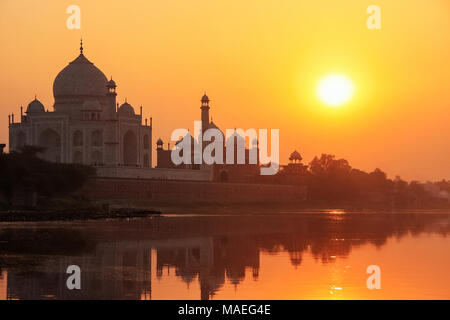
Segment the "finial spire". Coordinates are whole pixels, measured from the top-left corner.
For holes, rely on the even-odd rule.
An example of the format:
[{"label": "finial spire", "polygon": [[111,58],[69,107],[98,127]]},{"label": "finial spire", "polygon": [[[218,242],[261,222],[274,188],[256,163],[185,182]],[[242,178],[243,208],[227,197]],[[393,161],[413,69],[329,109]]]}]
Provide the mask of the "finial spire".
[{"label": "finial spire", "polygon": [[83,42],[81,37],[80,40],[80,54],[83,54]]}]

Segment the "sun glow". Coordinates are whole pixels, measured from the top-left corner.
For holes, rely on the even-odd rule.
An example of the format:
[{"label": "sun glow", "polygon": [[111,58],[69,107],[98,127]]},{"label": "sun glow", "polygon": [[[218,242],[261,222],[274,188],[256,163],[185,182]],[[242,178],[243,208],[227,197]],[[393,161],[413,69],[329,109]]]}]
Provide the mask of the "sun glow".
[{"label": "sun glow", "polygon": [[347,76],[339,74],[332,74],[334,75],[329,75],[322,78],[318,85],[317,89],[317,93],[320,100],[325,104],[331,107],[337,107],[341,106],[345,104],[352,98],[354,91],[353,83]]}]

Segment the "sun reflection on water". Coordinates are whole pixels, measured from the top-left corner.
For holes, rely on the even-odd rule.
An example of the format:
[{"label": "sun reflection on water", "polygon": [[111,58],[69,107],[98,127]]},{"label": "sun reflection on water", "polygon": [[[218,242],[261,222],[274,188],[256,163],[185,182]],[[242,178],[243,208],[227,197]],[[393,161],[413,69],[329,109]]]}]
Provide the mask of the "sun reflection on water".
[{"label": "sun reflection on water", "polygon": [[342,215],[348,213],[344,210],[342,209],[330,209],[332,210],[327,210],[327,213],[333,215]]}]

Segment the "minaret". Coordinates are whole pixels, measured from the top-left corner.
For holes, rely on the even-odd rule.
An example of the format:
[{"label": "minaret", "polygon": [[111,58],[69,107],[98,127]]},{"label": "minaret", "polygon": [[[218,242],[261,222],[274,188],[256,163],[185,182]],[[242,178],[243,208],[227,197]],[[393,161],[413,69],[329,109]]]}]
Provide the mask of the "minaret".
[{"label": "minaret", "polygon": [[210,101],[208,97],[205,92],[201,100],[201,112],[202,130],[202,134],[206,131],[209,125],[209,112],[210,108],[209,103]]},{"label": "minaret", "polygon": [[105,164],[112,166],[116,166],[120,161],[119,152],[118,129],[116,106],[118,105],[116,101],[116,95],[117,97],[116,88],[116,82],[112,78],[107,82],[106,87],[107,91],[106,96],[106,104],[103,109],[102,115],[102,119],[109,120],[104,123],[104,138],[107,143],[104,148],[104,153],[110,155],[105,157]]},{"label": "minaret", "polygon": [[164,144],[161,138],[159,138],[156,144],[157,146],[156,150],[157,152],[157,166],[155,167],[159,168],[164,167],[164,161],[163,157],[164,151],[163,146]]},{"label": "minaret", "polygon": [[106,115],[107,119],[115,119],[116,113],[116,95],[117,97],[116,88],[117,86],[115,82],[112,78],[107,82],[106,88],[107,86],[107,97],[108,105],[106,109]]}]

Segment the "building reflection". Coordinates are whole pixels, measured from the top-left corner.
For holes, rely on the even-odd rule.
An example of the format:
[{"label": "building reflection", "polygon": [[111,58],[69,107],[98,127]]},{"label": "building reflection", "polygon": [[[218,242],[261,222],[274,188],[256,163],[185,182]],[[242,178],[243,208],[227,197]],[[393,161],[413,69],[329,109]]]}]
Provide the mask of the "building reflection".
[{"label": "building reflection", "polygon": [[253,276],[257,280],[259,269],[259,258],[260,250],[256,240],[249,237],[236,237],[230,238],[224,237],[197,239],[189,239],[183,240],[183,245],[179,247],[171,246],[157,249],[157,277],[162,279],[164,267],[175,267],[177,276],[179,276],[188,284],[198,277],[200,283],[201,299],[209,299],[218,289],[224,285],[226,279],[236,286],[244,279],[246,268],[251,268]]},{"label": "building reflection", "polygon": [[[336,219],[331,215],[310,215],[272,216],[164,218],[147,221],[118,222],[98,224],[93,228],[81,228],[67,232],[61,228],[15,229],[0,229],[0,282],[0,299],[152,299],[152,281],[163,280],[166,276],[179,278],[189,286],[194,280],[199,282],[201,299],[209,299],[228,282],[238,287],[247,274],[258,280],[261,253],[277,254],[281,252],[288,252],[291,265],[301,269],[302,257],[306,252],[323,263],[331,263],[350,254],[352,248],[368,244],[382,247],[389,237],[400,238],[408,234],[435,233],[447,235],[450,229],[449,216],[440,214],[394,215],[350,215]],[[72,264],[79,265],[82,271],[81,290],[68,290],[66,286],[66,268]],[[59,244],[56,250],[54,245],[56,237]],[[22,233],[29,236],[17,236]],[[167,275],[169,270],[175,271]]]},{"label": "building reflection", "polygon": [[[8,299],[131,299],[139,299],[142,294],[149,295],[151,291],[151,280],[150,269],[151,259],[150,252],[144,247],[140,247],[138,243],[125,244],[121,243],[101,243],[92,255],[80,256],[54,256],[50,258],[43,258],[37,266],[25,266],[24,270],[13,270],[8,272],[8,286],[7,295]],[[71,265],[78,265],[81,269],[81,290],[68,290],[66,284],[67,277],[66,268]],[[129,247],[133,244],[137,247]]]},{"label": "building reflection", "polygon": [[7,296],[7,272],[5,271],[1,271],[0,269],[0,300],[6,300]]}]

